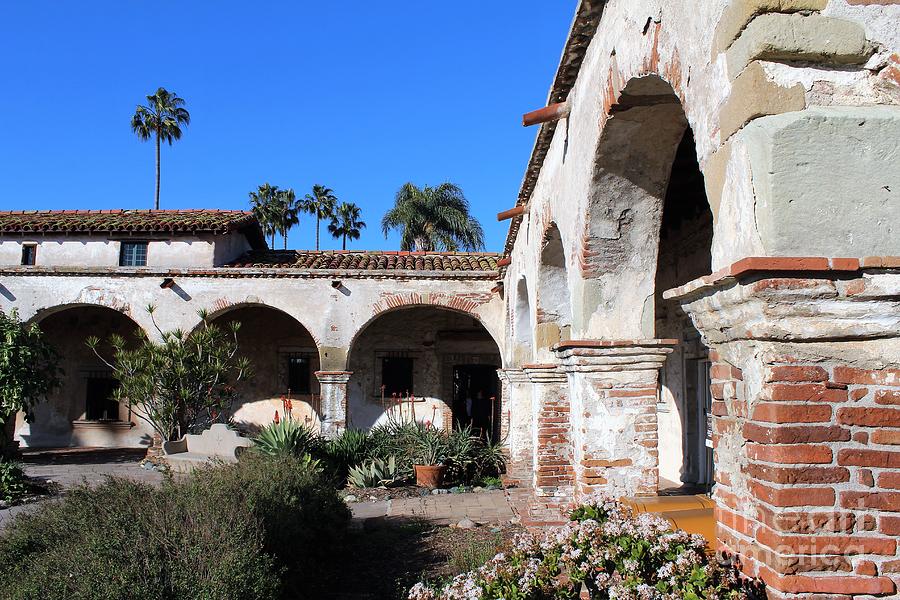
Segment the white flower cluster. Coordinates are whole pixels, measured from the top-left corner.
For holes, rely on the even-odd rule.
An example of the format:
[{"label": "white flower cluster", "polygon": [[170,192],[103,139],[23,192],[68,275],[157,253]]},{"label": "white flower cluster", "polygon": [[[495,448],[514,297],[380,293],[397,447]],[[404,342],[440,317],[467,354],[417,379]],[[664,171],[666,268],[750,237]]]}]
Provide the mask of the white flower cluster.
[{"label": "white flower cluster", "polygon": [[708,562],[704,537],[672,530],[668,521],[652,514],[632,515],[625,507],[606,497],[596,496],[574,511],[572,522],[539,538],[526,533],[515,539],[508,553],[500,553],[483,566],[473,571],[459,575],[438,591],[420,582],[410,590],[409,600],[498,600],[512,598],[526,600],[549,600],[575,597],[584,583],[594,600],[679,600],[691,596],[713,600],[744,600],[748,597],[736,572]]}]

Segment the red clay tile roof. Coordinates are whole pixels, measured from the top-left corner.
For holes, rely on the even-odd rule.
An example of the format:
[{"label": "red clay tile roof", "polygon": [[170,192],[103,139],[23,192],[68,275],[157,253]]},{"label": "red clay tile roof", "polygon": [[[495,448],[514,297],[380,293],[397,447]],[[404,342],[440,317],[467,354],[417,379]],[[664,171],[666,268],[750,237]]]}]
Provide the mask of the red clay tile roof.
[{"label": "red clay tile roof", "polygon": [[256,248],[264,247],[264,237],[257,221],[250,211],[204,209],[194,210],[63,210],[41,211],[0,211],[0,233],[146,233],[195,234],[204,233],[219,234],[242,231]]},{"label": "red clay tile roof", "polygon": [[489,272],[496,271],[499,255],[495,253],[435,252],[359,251],[319,251],[268,250],[249,252],[227,266],[243,268],[280,268],[326,270],[409,270],[420,271]]}]

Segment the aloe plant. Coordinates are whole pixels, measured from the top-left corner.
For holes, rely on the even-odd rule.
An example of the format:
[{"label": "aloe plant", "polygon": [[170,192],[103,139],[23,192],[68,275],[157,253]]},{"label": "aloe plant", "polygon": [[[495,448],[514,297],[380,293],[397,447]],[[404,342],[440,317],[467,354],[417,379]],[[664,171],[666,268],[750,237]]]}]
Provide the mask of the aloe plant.
[{"label": "aloe plant", "polygon": [[292,419],[287,418],[267,425],[253,440],[255,444],[254,449],[258,452],[270,455],[288,454],[299,457],[308,454],[315,454],[321,443],[319,435],[309,427]]},{"label": "aloe plant", "polygon": [[374,487],[393,484],[397,479],[398,475],[396,457],[390,456],[387,460],[377,459],[366,461],[356,466],[350,468],[348,476],[348,485],[359,488]]}]

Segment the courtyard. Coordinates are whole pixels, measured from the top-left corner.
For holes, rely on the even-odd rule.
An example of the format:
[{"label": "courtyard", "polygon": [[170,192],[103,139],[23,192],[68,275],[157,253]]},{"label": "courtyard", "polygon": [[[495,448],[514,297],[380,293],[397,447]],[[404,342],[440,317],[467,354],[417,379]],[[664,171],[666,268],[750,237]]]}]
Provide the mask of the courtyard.
[{"label": "courtyard", "polygon": [[404,598],[408,600],[876,600],[900,595],[900,150],[900,4],[895,0],[703,0],[689,8],[661,0],[571,0],[570,5],[524,0],[514,3],[303,3],[179,5],[178,18],[151,29],[140,7],[25,3],[9,7],[0,57],[13,94],[0,95],[10,143],[0,149],[0,396],[0,600],[127,598]]}]

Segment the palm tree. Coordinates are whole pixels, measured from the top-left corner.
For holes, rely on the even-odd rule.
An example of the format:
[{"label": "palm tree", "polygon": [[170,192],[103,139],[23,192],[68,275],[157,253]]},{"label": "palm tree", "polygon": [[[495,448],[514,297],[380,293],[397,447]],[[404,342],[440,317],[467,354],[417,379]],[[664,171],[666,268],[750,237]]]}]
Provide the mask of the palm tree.
[{"label": "palm tree", "polygon": [[160,151],[161,141],[166,141],[170,146],[182,136],[181,126],[190,124],[190,114],[184,107],[185,101],[174,93],[170,93],[165,88],[159,87],[155,94],[147,96],[148,106],[138,105],[131,121],[131,128],[141,141],[146,141],[155,136],[156,144],[156,176],[155,209],[160,209]]},{"label": "palm tree", "polygon": [[342,249],[346,251],[346,245],[347,239],[354,240],[359,239],[361,230],[366,227],[366,223],[360,220],[360,208],[356,205],[352,203],[342,202],[336,208],[329,224],[328,229],[334,238],[342,238]]},{"label": "palm tree", "polygon": [[319,239],[320,221],[324,219],[332,219],[334,210],[337,199],[332,190],[324,186],[316,184],[312,189],[312,194],[306,194],[302,209],[316,217],[316,250],[319,251]]},{"label": "palm tree", "polygon": [[454,184],[447,182],[434,187],[428,186],[420,188],[409,182],[401,187],[396,196],[394,207],[389,210],[382,219],[382,229],[386,238],[391,229],[399,229],[401,233],[401,250],[432,251],[481,250],[484,246],[482,227],[476,218],[470,215],[469,204],[460,188]]},{"label": "palm tree", "polygon": [[299,213],[301,208],[296,198],[293,188],[285,190],[279,190],[275,204],[275,209],[277,220],[277,226],[283,238],[283,248],[287,250],[288,231],[295,225],[299,224]]},{"label": "palm tree", "polygon": [[251,192],[249,194],[252,212],[259,222],[265,234],[271,236],[271,246],[274,250],[275,238],[275,234],[279,227],[279,212],[276,206],[279,196],[281,192],[277,186],[272,186],[268,182],[258,187],[257,191]]}]

